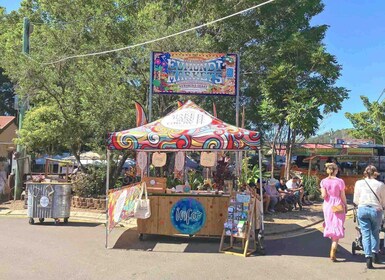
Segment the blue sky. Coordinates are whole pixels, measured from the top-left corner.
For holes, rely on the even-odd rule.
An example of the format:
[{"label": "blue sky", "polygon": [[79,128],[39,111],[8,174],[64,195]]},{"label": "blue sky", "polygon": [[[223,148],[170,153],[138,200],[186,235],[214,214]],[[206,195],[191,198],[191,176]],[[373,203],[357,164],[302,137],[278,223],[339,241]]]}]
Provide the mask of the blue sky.
[{"label": "blue sky", "polygon": [[[349,112],[353,113],[360,112],[365,110],[359,96],[364,95],[368,97],[370,101],[376,101],[385,87],[385,24],[384,20],[385,0],[373,0],[369,1],[355,0],[324,0],[325,8],[323,12],[315,17],[312,21],[312,25],[322,24],[326,24],[330,26],[324,41],[328,51],[335,56],[343,68],[341,77],[337,83],[338,86],[343,86],[350,90],[350,98],[343,103],[342,110],[337,113],[326,116],[322,122],[318,133],[334,130],[352,127],[351,123],[344,117],[345,112]],[[20,0],[0,0],[0,6],[5,6],[8,12],[20,6]],[[385,94],[380,100],[385,99]]]}]

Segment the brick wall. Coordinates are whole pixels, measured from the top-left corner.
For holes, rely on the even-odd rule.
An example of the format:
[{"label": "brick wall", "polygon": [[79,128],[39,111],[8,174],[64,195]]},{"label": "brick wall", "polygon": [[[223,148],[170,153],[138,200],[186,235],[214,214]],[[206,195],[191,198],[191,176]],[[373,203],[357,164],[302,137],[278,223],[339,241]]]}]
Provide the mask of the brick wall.
[{"label": "brick wall", "polygon": [[72,207],[86,209],[106,210],[106,200],[103,198],[99,199],[95,198],[86,198],[77,196],[73,196],[72,199]]}]

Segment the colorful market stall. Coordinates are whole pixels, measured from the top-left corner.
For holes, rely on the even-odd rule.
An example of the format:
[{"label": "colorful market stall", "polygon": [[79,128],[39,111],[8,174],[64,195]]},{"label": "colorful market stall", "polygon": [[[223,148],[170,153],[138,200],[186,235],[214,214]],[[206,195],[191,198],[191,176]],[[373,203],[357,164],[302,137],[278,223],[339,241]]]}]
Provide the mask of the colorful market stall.
[{"label": "colorful market stall", "polygon": [[[233,151],[239,155],[241,151],[253,150],[259,152],[260,140],[260,133],[230,125],[211,115],[190,100],[183,105],[163,118],[147,124],[127,130],[111,133],[108,138],[107,149],[108,158],[111,150],[131,149],[137,151],[137,160],[143,182],[147,183],[150,194],[151,217],[147,219],[138,219],[138,234],[155,234],[168,235],[181,234],[205,236],[221,236],[227,217],[227,213],[230,202],[230,193],[222,191],[202,192],[192,191],[185,185],[179,188],[179,192],[172,192],[166,189],[165,182],[158,178],[147,177],[148,161],[152,154],[152,165],[164,161],[163,152],[175,152],[175,174],[183,170],[186,157],[184,152],[191,151],[208,152]],[[120,215],[115,212],[109,210],[109,215]],[[109,188],[107,179],[107,194]],[[263,231],[263,222],[261,226]]]},{"label": "colorful market stall", "polygon": [[327,175],[324,171],[324,166],[326,162],[335,161],[339,167],[339,177],[343,179],[345,183],[345,192],[348,194],[353,194],[355,182],[361,178],[365,167],[370,164],[375,165],[380,172],[384,172],[384,146],[372,144],[314,144],[306,143],[294,148],[293,153],[297,158],[296,163],[297,167],[292,168],[292,171],[299,172],[304,174],[317,176],[320,180],[326,177]]}]

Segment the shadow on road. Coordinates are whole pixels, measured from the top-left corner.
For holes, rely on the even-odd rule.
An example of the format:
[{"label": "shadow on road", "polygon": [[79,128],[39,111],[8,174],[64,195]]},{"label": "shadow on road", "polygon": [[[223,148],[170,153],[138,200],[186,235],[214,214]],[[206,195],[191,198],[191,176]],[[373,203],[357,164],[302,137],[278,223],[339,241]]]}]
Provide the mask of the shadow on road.
[{"label": "shadow on road", "polygon": [[[266,240],[266,251],[267,255],[280,256],[284,255],[295,256],[320,257],[328,258],[329,257],[331,241],[323,236],[322,232],[316,230],[303,235],[284,239]],[[346,249],[340,245],[338,248],[337,256],[338,262],[357,262],[364,263],[364,258],[361,252],[357,252],[357,255],[352,255],[351,251]]]},{"label": "shadow on road", "polygon": [[44,221],[43,223],[35,222],[36,223],[32,226],[47,226],[66,227],[96,227],[102,225],[104,224],[102,223],[88,222],[68,221],[68,223],[64,223],[62,220],[59,224],[55,224],[54,221]]},{"label": "shadow on road", "polygon": [[143,240],[139,240],[139,237],[135,227],[125,231],[118,239],[112,249],[138,250],[143,251],[165,252],[186,253],[218,253],[220,238],[209,238],[193,237],[191,238],[183,236],[172,236],[150,235],[144,235]]}]

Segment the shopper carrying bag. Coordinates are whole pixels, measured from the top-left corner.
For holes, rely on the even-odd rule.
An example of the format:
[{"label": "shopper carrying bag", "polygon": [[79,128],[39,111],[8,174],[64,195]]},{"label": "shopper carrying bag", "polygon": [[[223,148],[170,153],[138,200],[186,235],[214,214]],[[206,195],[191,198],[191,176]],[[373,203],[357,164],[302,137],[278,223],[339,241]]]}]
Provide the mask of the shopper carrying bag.
[{"label": "shopper carrying bag", "polygon": [[[136,199],[134,207],[134,217],[140,219],[147,219],[151,216],[150,201],[148,198],[148,196],[146,184],[144,181],[142,184],[141,182],[141,191],[138,199]],[[143,200],[143,193],[144,192],[145,197]]]},{"label": "shopper carrying bag", "polygon": [[343,180],[336,177],[338,170],[338,166],[334,163],[326,163],[325,165],[328,176],[320,182],[321,190],[321,194],[324,200],[323,206],[324,220],[324,231],[323,233],[324,237],[331,239],[330,259],[334,262],[337,262],[336,254],[339,240],[345,237],[345,232],[344,225],[346,217],[347,203],[345,193],[345,184]]},{"label": "shopper carrying bag", "polygon": [[383,212],[385,205],[385,184],[375,179],[379,174],[375,166],[370,165],[365,168],[364,174],[365,178],[357,181],[355,185],[353,202],[358,206],[358,218],[362,236],[362,241],[366,259],[366,264],[367,268],[372,269],[373,267],[373,263],[380,263],[379,256],[379,232],[381,227]]}]

